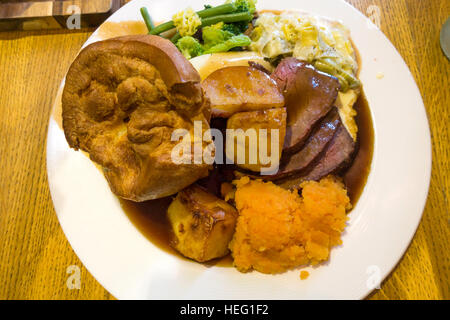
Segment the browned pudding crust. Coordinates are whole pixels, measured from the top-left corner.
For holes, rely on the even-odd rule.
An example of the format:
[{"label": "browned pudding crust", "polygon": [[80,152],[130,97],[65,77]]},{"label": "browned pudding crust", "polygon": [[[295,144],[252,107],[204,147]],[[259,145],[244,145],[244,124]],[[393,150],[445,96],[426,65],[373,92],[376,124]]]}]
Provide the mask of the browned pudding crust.
[{"label": "browned pudding crust", "polygon": [[159,198],[173,194],[191,184],[201,177],[207,176],[210,166],[201,164],[176,164],[172,161],[171,152],[178,141],[171,141],[171,135],[175,129],[186,129],[192,134],[194,120],[202,121],[203,130],[209,129],[210,106],[202,91],[199,74],[170,41],[157,36],[145,35],[119,37],[92,44],[82,50],[70,68],[67,75],[62,100],[63,126],[67,141],[72,148],[84,150],[90,154],[91,159],[101,165],[113,192],[124,198],[136,201],[141,201]]}]

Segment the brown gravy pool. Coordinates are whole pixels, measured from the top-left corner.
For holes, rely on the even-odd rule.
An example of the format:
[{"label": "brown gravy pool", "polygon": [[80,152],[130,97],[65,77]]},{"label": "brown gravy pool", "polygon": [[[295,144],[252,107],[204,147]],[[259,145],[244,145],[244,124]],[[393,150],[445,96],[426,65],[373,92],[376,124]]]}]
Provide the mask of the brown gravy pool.
[{"label": "brown gravy pool", "polygon": [[374,141],[374,132],[371,113],[363,91],[357,101],[354,107],[357,112],[356,121],[358,128],[358,140],[359,148],[351,166],[345,173],[343,176],[352,205],[355,206],[363,190],[367,180],[370,170],[373,155]]},{"label": "brown gravy pool", "polygon": [[[355,206],[365,186],[370,169],[372,159],[374,143],[374,132],[370,110],[366,99],[363,92],[362,92],[354,107],[357,112],[356,122],[358,126],[358,136],[359,148],[351,166],[343,176],[352,205]],[[173,249],[170,245],[170,230],[168,221],[166,217],[166,211],[173,197],[166,198],[138,203],[122,199],[120,199],[121,206],[129,218],[132,222],[144,236],[154,244],[167,252],[173,253],[182,258],[188,260]],[[205,263],[204,266],[231,266],[232,262],[231,255]]]},{"label": "brown gravy pool", "polygon": [[[160,199],[139,203],[119,198],[122,208],[131,221],[146,238],[161,249],[165,251],[176,255],[183,259],[190,260],[183,256],[170,246],[171,233],[169,223],[166,214],[167,209],[174,197],[167,197]],[[232,261],[231,256],[228,255],[222,258],[214,259],[203,264],[206,266],[232,266]]]}]

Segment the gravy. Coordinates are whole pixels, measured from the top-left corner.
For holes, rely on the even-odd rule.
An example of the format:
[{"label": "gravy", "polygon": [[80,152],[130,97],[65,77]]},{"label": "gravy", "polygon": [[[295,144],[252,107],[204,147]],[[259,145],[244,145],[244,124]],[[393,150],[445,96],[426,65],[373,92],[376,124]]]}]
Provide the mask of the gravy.
[{"label": "gravy", "polygon": [[353,207],[355,206],[364,188],[369,174],[372,160],[374,144],[374,132],[371,114],[368,104],[363,91],[362,91],[354,107],[357,113],[356,120],[355,118],[358,128],[358,144],[359,148],[351,165],[347,171],[343,175],[344,182]]},{"label": "gravy", "polygon": [[[121,206],[131,221],[144,236],[155,245],[166,252],[173,254],[187,261],[191,261],[191,260],[183,256],[170,246],[171,232],[170,225],[166,215],[167,209],[174,197],[167,197],[160,199],[147,201],[139,203],[119,198]],[[232,267],[232,259],[230,253],[227,256],[202,263],[207,267],[215,266],[224,267]]]}]

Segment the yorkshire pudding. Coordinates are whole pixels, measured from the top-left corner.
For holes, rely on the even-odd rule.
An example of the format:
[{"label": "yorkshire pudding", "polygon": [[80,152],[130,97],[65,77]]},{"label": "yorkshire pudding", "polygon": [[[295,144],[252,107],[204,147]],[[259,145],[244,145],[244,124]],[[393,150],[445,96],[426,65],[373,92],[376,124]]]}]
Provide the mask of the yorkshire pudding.
[{"label": "yorkshire pudding", "polygon": [[[135,201],[142,201],[164,197],[175,193],[191,184],[200,178],[207,176],[210,164],[194,164],[193,147],[187,158],[193,160],[177,164],[172,160],[171,153],[179,141],[171,141],[172,132],[177,129],[186,129],[186,134],[193,136],[194,121],[199,121],[204,131],[209,128],[210,106],[202,91],[199,74],[170,41],[157,36],[145,35],[119,37],[94,43],[82,50],[71,66],[67,75],[62,98],[62,110],[64,132],[70,147],[88,152],[91,159],[101,165],[112,190],[118,196]],[[202,142],[202,148],[206,148],[206,143]]]}]

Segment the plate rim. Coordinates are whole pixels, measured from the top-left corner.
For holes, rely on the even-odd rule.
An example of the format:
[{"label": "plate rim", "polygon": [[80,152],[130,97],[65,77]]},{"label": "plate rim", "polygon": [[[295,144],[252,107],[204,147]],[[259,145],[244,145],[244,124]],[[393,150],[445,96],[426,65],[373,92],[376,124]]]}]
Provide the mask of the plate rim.
[{"label": "plate rim", "polygon": [[[398,256],[392,259],[396,262],[391,264],[389,270],[383,271],[382,281],[388,277],[396,267],[409,247],[421,221],[425,207],[427,202],[429,189],[431,180],[432,160],[432,150],[430,130],[427,113],[423,102],[421,93],[414,78],[404,60],[395,47],[384,34],[384,33],[378,30],[381,35],[384,39],[391,47],[400,58],[408,71],[408,77],[412,79],[416,90],[420,98],[420,103],[424,111],[425,117],[427,136],[425,139],[430,149],[425,152],[429,155],[426,160],[429,164],[427,172],[425,174],[426,186],[422,198],[420,209],[420,214],[416,220],[414,226],[409,226],[414,230],[409,237],[409,239],[404,239],[402,243],[406,243]],[[64,233],[72,248],[82,262],[95,279],[108,291],[116,297],[121,295],[113,293],[114,289],[108,289],[109,285],[105,285],[87,265],[90,264],[82,258],[72,243],[71,238],[67,233],[64,227],[55,205],[54,205],[55,211]],[[49,148],[49,143],[51,130],[53,130],[55,125],[52,114],[49,121],[47,140],[46,138],[46,162],[49,185],[51,193],[52,201],[54,203],[55,189],[54,191],[49,173],[52,169],[48,165],[53,162],[49,160],[49,156],[52,152]],[[361,197],[364,196],[367,185],[372,176],[373,168],[377,154],[377,136],[375,118],[374,121],[375,140],[374,152],[371,165],[371,170],[365,188]],[[133,7],[137,7],[139,3],[148,3],[148,1],[140,0],[136,0],[128,3],[105,21],[109,21],[125,8]],[[354,7],[345,1],[340,0],[340,2],[351,8],[355,12],[371,24],[370,20]],[[94,39],[98,29],[86,40],[82,47],[83,48]],[[373,290],[368,290],[365,294],[353,298],[364,298],[371,294]],[[62,81],[60,89],[61,91],[64,80]],[[374,112],[371,110],[372,118]]]}]

